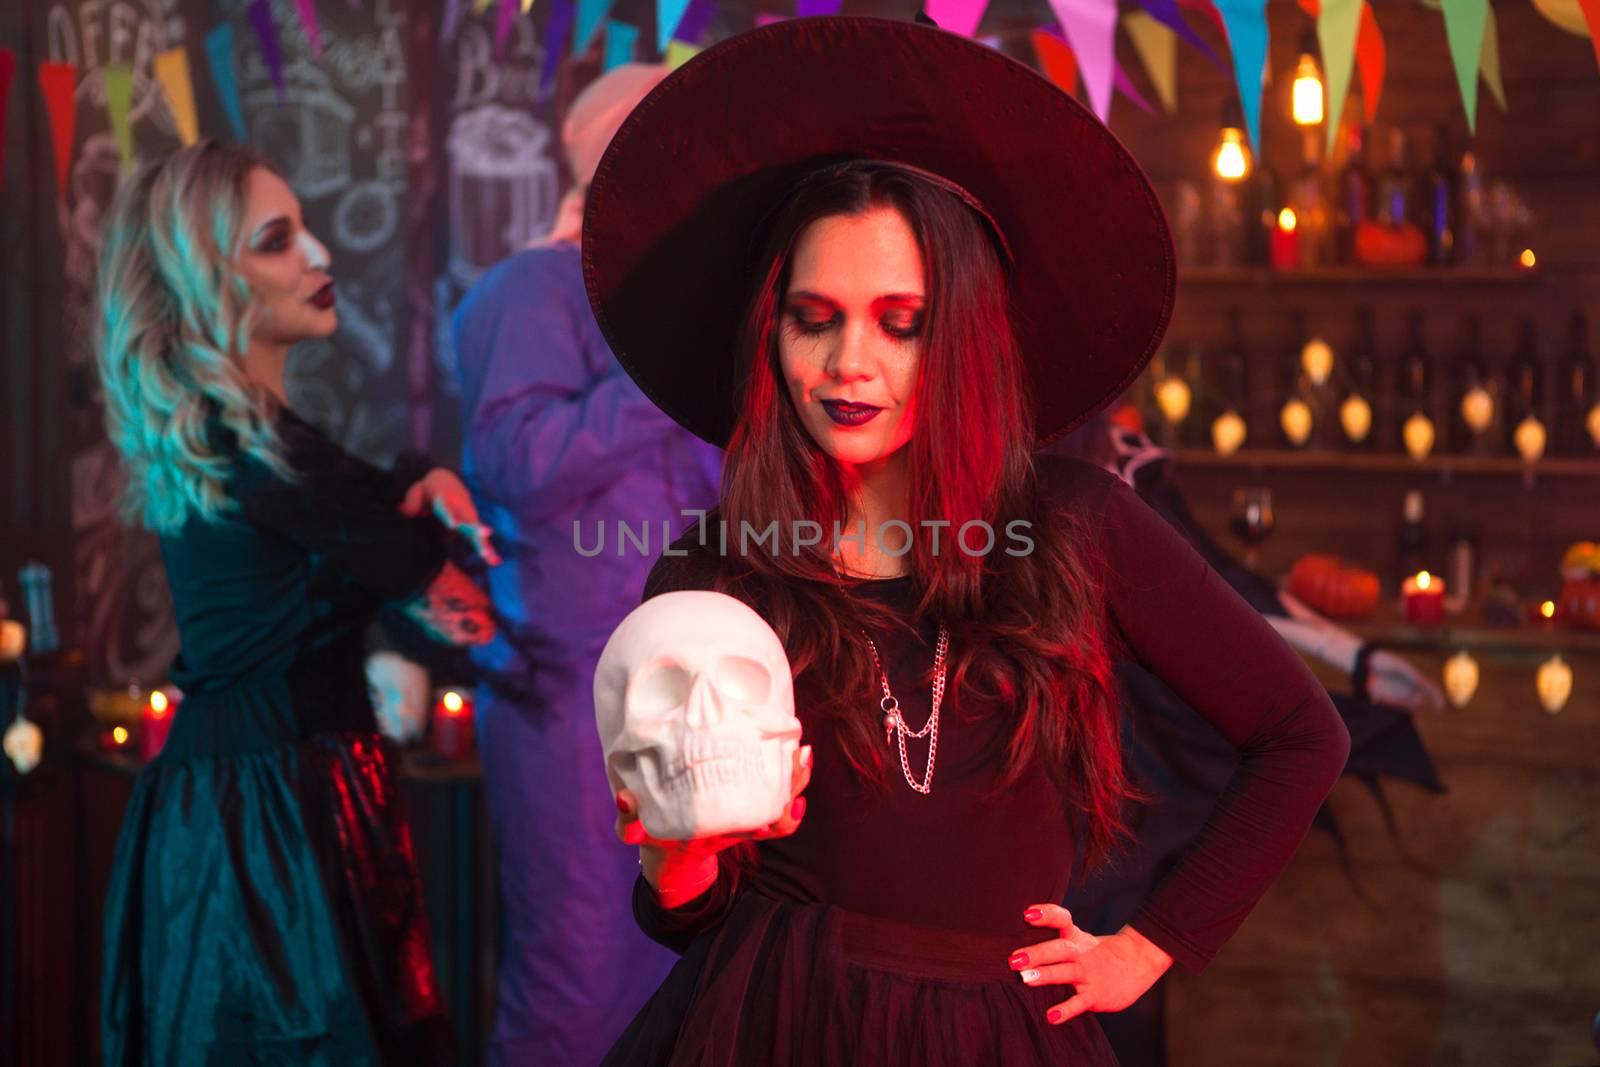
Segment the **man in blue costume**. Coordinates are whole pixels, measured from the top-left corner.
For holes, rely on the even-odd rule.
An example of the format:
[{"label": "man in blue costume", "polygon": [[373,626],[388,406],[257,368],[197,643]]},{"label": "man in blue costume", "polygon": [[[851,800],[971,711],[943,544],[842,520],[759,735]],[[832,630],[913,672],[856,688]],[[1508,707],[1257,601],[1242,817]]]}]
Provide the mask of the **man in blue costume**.
[{"label": "man in blue costume", "polygon": [[[596,660],[613,629],[638,602],[647,572],[674,531],[695,521],[681,512],[714,505],[722,453],[681,429],[640,392],[606,346],[584,293],[579,244],[584,195],[603,150],[628,113],[666,73],[665,67],[631,64],[604,74],[575,100],[562,129],[575,184],[547,238],[493,268],[468,294],[454,321],[463,406],[465,479],[507,562],[489,578],[501,636],[474,655],[482,675],[478,695],[479,745],[500,854],[500,875],[507,929],[489,1063],[578,1067],[597,1063],[677,958],[639,933],[628,905],[638,868],[633,850],[620,848],[594,717],[592,687]],[[638,536],[648,523],[648,546],[621,541],[619,522]]]}]

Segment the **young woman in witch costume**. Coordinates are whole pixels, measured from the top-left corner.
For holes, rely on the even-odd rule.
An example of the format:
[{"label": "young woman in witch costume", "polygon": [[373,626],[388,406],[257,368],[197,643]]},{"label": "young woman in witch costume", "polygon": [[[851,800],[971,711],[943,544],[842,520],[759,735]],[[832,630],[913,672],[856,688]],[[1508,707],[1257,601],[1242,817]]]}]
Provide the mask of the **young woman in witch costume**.
[{"label": "young woman in witch costume", "polygon": [[[741,836],[673,843],[649,837],[630,795],[618,796],[620,835],[641,850],[634,908],[644,929],[685,956],[610,1054],[614,1064],[1114,1064],[1093,1013],[1126,1008],[1174,962],[1202,969],[1284,867],[1344,762],[1349,740],[1323,688],[1269,626],[1117,478],[1085,463],[1034,458],[1035,447],[1093,415],[1132,382],[1159,342],[1171,310],[1175,266],[1164,218],[1145,177],[1103,125],[1040,77],[986,47],[924,26],[873,19],[819,18],[780,23],[713,47],[672,75],[638,107],[613,140],[590,188],[583,252],[592,307],[624,368],[679,423],[729,450],[719,511],[658,564],[646,591],[715,588],[751,603],[785,640],[809,748],[796,760],[794,805],[780,823]],[[1111,664],[1136,658],[1204,715],[1241,751],[1240,769],[1188,853],[1122,930],[1083,931],[1059,905],[1073,867],[1093,866],[1117,840],[1127,785],[1121,760]],[[742,523],[759,531],[777,522],[778,543],[739,544]],[[835,534],[812,546],[803,519]],[[714,129],[714,150],[690,134]]]}]

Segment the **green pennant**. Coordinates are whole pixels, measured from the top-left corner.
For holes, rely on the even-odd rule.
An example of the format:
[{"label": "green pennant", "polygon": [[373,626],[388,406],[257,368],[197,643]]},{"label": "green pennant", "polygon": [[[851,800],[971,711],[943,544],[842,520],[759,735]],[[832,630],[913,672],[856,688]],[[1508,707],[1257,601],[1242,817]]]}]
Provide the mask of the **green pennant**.
[{"label": "green pennant", "polygon": [[1365,0],[1322,0],[1317,22],[1317,30],[1326,86],[1327,110],[1325,125],[1327,155],[1331,159],[1338,134],[1343,105],[1347,97],[1355,60],[1355,46]]},{"label": "green pennant", "polygon": [[1476,105],[1481,53],[1489,5],[1487,0],[1443,0],[1442,5],[1449,47],[1470,131],[1475,134]]}]

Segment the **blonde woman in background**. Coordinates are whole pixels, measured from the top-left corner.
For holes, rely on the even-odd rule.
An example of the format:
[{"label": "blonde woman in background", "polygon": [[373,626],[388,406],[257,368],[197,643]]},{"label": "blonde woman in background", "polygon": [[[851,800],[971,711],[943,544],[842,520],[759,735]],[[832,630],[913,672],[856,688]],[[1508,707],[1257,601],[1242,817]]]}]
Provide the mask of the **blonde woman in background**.
[{"label": "blonde woman in background", "polygon": [[159,534],[183,647],[170,675],[185,694],[163,752],[141,771],[124,818],[106,903],[102,1033],[105,1064],[279,1063],[420,1065],[452,1062],[454,1039],[433,973],[421,891],[397,787],[379,742],[363,670],[362,628],[387,604],[442,642],[477,645],[493,636],[485,598],[446,557],[453,526],[492,555],[456,475],[410,456],[388,473],[348,455],[289,409],[283,383],[292,344],[333,334],[338,324],[328,252],[305,228],[298,200],[269,164],[247,151],[207,141],[143,169],[120,193],[103,238],[96,342],[108,429],[129,470],[128,517]]}]

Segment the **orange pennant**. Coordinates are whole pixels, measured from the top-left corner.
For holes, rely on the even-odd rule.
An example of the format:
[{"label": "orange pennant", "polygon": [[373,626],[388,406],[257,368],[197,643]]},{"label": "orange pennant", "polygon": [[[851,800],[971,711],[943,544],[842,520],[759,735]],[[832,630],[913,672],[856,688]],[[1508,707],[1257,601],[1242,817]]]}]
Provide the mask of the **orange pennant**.
[{"label": "orange pennant", "polygon": [[1600,64],[1600,0],[1578,0],[1589,29],[1591,41],[1596,53],[1597,64]]},{"label": "orange pennant", "polygon": [[44,61],[39,64],[39,82],[51,123],[58,181],[58,194],[64,196],[67,190],[75,131],[75,96],[77,69],[73,64]]},{"label": "orange pennant", "polygon": [[1062,39],[1045,29],[1036,29],[1032,35],[1032,43],[1042,71],[1048,79],[1070,95],[1075,95],[1077,80],[1077,61],[1074,52]]}]

